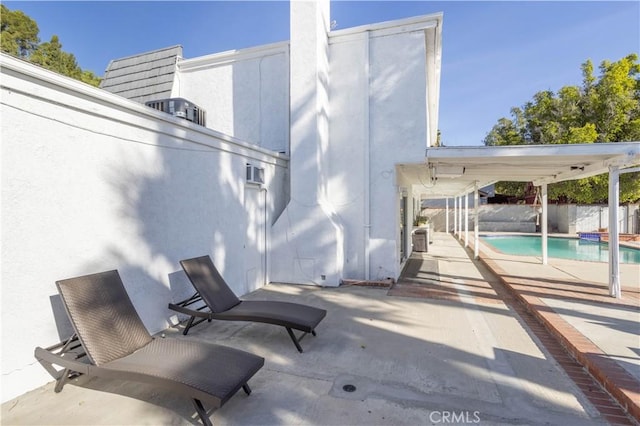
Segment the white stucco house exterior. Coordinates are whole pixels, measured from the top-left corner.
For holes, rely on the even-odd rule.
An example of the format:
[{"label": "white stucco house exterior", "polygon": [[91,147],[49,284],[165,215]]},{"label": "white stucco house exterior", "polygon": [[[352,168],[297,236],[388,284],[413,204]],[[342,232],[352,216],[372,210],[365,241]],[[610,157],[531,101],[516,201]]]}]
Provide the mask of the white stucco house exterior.
[{"label": "white stucco house exterior", "polygon": [[[401,197],[406,199],[409,215],[418,210],[419,197],[394,169],[401,163],[423,163],[425,150],[436,137],[440,70],[442,15],[438,14],[336,31],[330,31],[329,1],[291,3],[291,41],[188,59],[182,58],[180,46],[114,61],[107,71],[103,87],[141,102],[163,97],[188,99],[207,113],[207,127],[270,150],[288,155],[290,159],[285,200],[271,193],[280,200],[270,220],[268,259],[268,281],[336,286],[344,277],[361,279],[397,277],[410,246],[399,225],[407,218],[400,218]],[[141,66],[159,63],[152,73],[161,74],[156,87],[149,89],[149,72],[138,78]],[[143,79],[145,86],[134,84],[137,78]]]},{"label": "white stucco house exterior", "polygon": [[[410,224],[420,208],[418,193],[400,170],[403,164],[421,164],[437,133],[442,14],[436,14],[331,32],[328,0],[313,2],[291,2],[291,41],[194,58],[182,58],[180,47],[143,54],[169,60],[167,74],[146,75],[156,85],[146,93],[116,69],[135,57],[114,61],[104,81],[130,89],[129,96],[106,87],[94,88],[3,54],[1,58],[2,204],[2,402],[52,380],[33,358],[34,347],[51,345],[68,336],[71,330],[55,286],[55,280],[118,268],[133,302],[149,330],[154,334],[177,320],[166,304],[189,295],[190,287],[180,269],[179,260],[208,253],[238,296],[271,282],[338,286],[343,279],[396,279],[411,248]],[[206,127],[143,105],[153,97],[188,99],[206,112]],[[247,168],[262,170],[260,179],[247,179]]]}]

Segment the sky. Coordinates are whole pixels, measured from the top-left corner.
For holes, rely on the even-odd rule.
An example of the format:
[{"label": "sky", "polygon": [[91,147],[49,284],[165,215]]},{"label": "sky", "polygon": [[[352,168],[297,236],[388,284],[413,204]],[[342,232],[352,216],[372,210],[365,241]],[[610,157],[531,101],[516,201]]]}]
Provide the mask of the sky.
[{"label": "sky", "polygon": [[[362,25],[440,12],[444,13],[439,128],[446,146],[478,146],[500,117],[510,117],[510,108],[523,106],[535,93],[544,90],[558,91],[562,86],[582,84],[581,65],[589,58],[597,68],[603,60],[616,61],[631,53],[640,53],[640,1],[386,1],[335,1],[331,2],[331,19],[336,21],[336,30]],[[189,58],[289,40],[289,3],[285,1],[38,1],[2,1],[9,9],[22,11],[38,23],[41,41],[49,41],[52,35],[57,35],[65,51],[74,54],[80,67],[102,76],[111,60],[179,44],[183,46],[184,57]]]}]

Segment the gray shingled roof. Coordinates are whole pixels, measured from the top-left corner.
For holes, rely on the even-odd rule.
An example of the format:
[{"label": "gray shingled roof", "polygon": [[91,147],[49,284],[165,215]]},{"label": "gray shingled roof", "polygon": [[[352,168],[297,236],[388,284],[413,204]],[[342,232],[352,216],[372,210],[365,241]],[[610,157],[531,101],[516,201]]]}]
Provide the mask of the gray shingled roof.
[{"label": "gray shingled roof", "polygon": [[178,58],[182,58],[182,45],[174,46],[123,58],[113,60],[109,63],[100,87],[106,90],[132,100],[142,103],[152,100],[170,98]]}]

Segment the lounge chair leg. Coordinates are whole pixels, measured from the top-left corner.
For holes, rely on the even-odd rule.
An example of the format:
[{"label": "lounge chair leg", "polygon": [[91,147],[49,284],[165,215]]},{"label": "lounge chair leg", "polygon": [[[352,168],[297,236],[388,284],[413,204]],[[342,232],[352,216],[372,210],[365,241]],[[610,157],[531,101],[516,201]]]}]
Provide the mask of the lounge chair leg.
[{"label": "lounge chair leg", "polygon": [[214,426],[213,425],[208,416],[201,401],[197,399],[192,399],[193,404],[203,424],[203,425],[208,426]]},{"label": "lounge chair leg", "polygon": [[311,332],[313,336],[316,336],[316,334],[315,330],[312,330]]},{"label": "lounge chair leg", "polygon": [[295,336],[295,335],[291,329],[292,328],[286,327],[288,333],[293,342],[297,349],[300,353],[303,353],[303,350],[300,345],[298,340]]},{"label": "lounge chair leg", "polygon": [[186,336],[189,330],[193,324],[193,322],[195,318],[194,316],[191,316],[188,321],[182,334]]},{"label": "lounge chair leg", "polygon": [[70,370],[66,367],[62,372],[58,380],[57,378],[56,384],[54,388],[54,392],[57,393],[61,392],[68,379],[68,377]]},{"label": "lounge chair leg", "polygon": [[191,316],[187,323],[183,332],[183,335],[187,335],[188,331],[194,326],[197,325],[206,320],[209,322],[213,321],[212,320],[211,318],[199,318],[198,320],[194,320],[197,318],[195,316]]},{"label": "lounge chair leg", "polygon": [[243,389],[247,395],[250,395],[251,393],[251,389],[248,384],[245,383],[242,387],[243,387]]}]

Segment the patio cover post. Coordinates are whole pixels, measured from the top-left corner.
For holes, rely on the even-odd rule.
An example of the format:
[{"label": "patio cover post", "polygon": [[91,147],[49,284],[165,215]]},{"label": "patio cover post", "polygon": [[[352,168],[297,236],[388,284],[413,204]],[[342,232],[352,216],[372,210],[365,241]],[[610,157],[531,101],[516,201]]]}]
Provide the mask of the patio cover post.
[{"label": "patio cover post", "polygon": [[453,232],[454,236],[456,235],[458,227],[458,198],[456,197],[454,197],[454,210],[453,214],[454,220]]},{"label": "patio cover post", "polygon": [[449,230],[449,207],[448,198],[445,198],[445,230],[448,234]]},{"label": "patio cover post", "polygon": [[609,169],[609,227],[608,231],[609,237],[609,294],[614,297],[621,298],[619,262],[619,238],[618,227],[619,205],[619,178],[620,170],[619,166],[610,166]]},{"label": "patio cover post", "polygon": [[548,206],[547,204],[548,200],[547,183],[542,183],[541,187],[542,221],[541,225],[542,239],[542,262],[545,266],[548,262],[548,226],[547,220],[548,210]]},{"label": "patio cover post", "polygon": [[405,212],[405,223],[407,227],[407,232],[406,230],[403,243],[404,245],[404,253],[405,259],[408,259],[411,254],[412,250],[412,240],[410,231],[412,228],[414,212],[414,199],[410,190],[405,193],[403,191],[403,197],[407,196],[406,197]]},{"label": "patio cover post", "polygon": [[474,213],[475,211],[474,218],[474,258],[478,260],[479,254],[479,195],[478,180],[474,184]]},{"label": "patio cover post", "polygon": [[459,196],[459,207],[458,230],[459,228],[458,235],[458,239],[461,240],[462,238],[462,229],[463,229],[462,225],[463,215],[462,200],[462,196]]},{"label": "patio cover post", "polygon": [[453,217],[454,220],[453,233],[455,235],[457,231],[457,197],[454,197],[453,200],[454,200]]},{"label": "patio cover post", "polygon": [[468,198],[469,193],[467,192],[464,197],[465,201],[465,221],[464,225],[465,237],[465,247],[468,247],[469,233],[468,225],[469,213],[469,196]]}]

